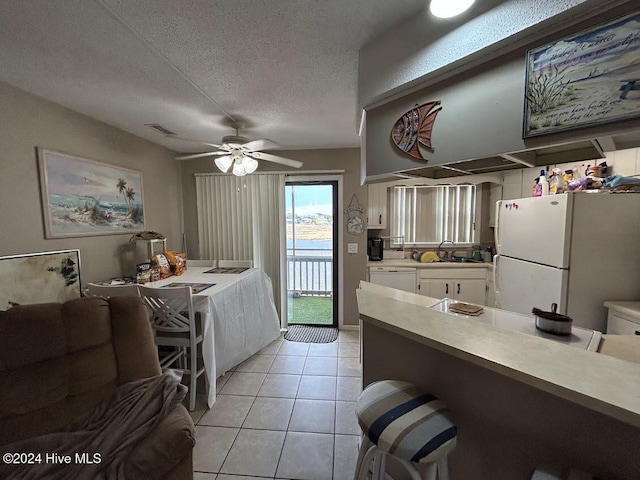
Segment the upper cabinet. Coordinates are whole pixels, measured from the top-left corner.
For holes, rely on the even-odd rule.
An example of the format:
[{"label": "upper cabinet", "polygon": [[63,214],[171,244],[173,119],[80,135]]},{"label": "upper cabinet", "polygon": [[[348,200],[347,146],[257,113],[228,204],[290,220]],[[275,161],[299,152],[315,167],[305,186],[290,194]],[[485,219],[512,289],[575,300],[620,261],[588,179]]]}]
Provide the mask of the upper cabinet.
[{"label": "upper cabinet", "polygon": [[377,184],[372,184],[368,185],[368,206],[367,229],[386,229],[388,224],[387,199],[387,186],[384,182]]}]

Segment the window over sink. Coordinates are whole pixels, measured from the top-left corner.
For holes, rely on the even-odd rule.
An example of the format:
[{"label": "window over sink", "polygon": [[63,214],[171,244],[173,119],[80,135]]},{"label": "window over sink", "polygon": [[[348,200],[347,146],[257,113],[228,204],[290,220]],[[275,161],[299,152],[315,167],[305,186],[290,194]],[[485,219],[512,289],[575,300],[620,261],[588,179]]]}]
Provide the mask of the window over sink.
[{"label": "window over sink", "polygon": [[438,244],[446,239],[458,244],[474,244],[476,201],[476,185],[440,185],[438,186],[394,186],[391,195],[391,237],[404,237],[405,244],[412,244],[416,246],[424,246]]}]

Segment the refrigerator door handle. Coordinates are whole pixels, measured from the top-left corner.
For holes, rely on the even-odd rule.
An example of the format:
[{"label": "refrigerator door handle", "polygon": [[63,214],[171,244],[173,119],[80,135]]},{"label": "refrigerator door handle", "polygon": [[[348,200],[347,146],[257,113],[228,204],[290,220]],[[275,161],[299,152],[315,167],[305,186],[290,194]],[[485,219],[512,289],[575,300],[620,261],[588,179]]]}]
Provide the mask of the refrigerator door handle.
[{"label": "refrigerator door handle", "polygon": [[502,200],[498,200],[495,205],[495,219],[494,238],[496,253],[499,254],[500,252],[500,233],[499,235],[500,227],[500,215],[501,207],[503,202]]},{"label": "refrigerator door handle", "polygon": [[492,271],[493,279],[493,283],[495,294],[494,300],[496,308],[499,308],[499,287],[497,282],[498,276],[497,271],[499,267],[498,262],[501,255],[497,254],[493,258],[493,273]]}]

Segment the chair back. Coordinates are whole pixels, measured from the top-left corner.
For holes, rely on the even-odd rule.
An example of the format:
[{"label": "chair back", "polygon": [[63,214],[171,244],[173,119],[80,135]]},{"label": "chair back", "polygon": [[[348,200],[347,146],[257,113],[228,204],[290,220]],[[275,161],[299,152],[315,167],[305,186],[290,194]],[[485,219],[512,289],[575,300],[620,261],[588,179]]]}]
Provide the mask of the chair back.
[{"label": "chair back", "polygon": [[140,295],[146,305],[150,308],[151,312],[150,318],[152,327],[157,332],[172,332],[174,333],[191,331],[195,333],[195,314],[193,304],[191,286],[158,288],[141,285],[139,287]]},{"label": "chair back", "polygon": [[251,260],[218,260],[218,267],[222,268],[229,267],[241,267],[252,268],[253,266],[253,261]]},{"label": "chair back", "polygon": [[114,285],[102,285],[88,282],[86,290],[88,296],[93,296],[107,298],[119,296],[139,296],[138,288],[138,284]]}]

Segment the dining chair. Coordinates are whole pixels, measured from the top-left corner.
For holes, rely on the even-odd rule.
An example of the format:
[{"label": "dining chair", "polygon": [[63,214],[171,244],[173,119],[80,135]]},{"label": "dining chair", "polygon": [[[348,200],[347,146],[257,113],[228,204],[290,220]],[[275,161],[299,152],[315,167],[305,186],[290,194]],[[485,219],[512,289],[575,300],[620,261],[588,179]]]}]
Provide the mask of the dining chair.
[{"label": "dining chair", "polygon": [[193,411],[195,407],[197,378],[205,372],[204,363],[198,367],[198,345],[202,346],[203,336],[203,328],[200,314],[194,311],[191,286],[158,288],[140,285],[139,289],[140,295],[145,303],[151,310],[150,321],[155,334],[156,345],[161,346],[175,347],[177,349],[159,360],[163,371],[177,363],[177,369],[189,376],[189,410]]},{"label": "dining chair", "polygon": [[218,267],[220,268],[231,267],[243,267],[252,268],[253,266],[253,261],[251,260],[218,260]]},{"label": "dining chair", "polygon": [[210,267],[214,268],[218,265],[216,265],[216,260],[195,260],[187,259],[187,269],[189,266],[196,267]]},{"label": "dining chair", "polygon": [[139,296],[138,288],[138,284],[112,285],[102,285],[94,283],[88,283],[87,285],[86,292],[88,296],[95,296],[107,298],[118,296]]}]

